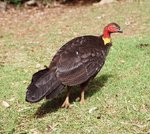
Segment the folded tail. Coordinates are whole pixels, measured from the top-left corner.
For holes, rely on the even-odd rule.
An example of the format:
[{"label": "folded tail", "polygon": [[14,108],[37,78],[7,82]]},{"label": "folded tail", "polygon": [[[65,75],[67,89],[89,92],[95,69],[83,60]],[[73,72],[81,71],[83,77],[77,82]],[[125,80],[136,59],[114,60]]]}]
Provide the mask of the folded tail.
[{"label": "folded tail", "polygon": [[41,70],[37,72],[33,75],[32,80],[30,84],[27,88],[26,97],[26,101],[33,103],[37,102],[41,100],[45,97],[49,99],[54,98],[56,96],[61,92],[64,87],[64,86],[57,78],[54,71],[49,70],[49,68],[47,68],[42,70]]}]

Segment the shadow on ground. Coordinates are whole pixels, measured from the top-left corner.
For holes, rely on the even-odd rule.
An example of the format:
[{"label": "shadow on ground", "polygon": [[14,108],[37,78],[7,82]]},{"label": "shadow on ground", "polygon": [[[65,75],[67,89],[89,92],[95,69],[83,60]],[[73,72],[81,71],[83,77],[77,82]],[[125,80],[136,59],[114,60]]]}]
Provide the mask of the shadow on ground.
[{"label": "shadow on ground", "polygon": [[61,4],[69,5],[73,6],[78,4],[79,5],[86,5],[98,2],[102,1],[100,0],[62,0],[64,1],[59,0]]},{"label": "shadow on ground", "polygon": [[[65,99],[66,92],[64,92],[61,96],[50,101],[48,101],[44,103],[39,107],[34,115],[34,117],[39,118],[40,118],[47,114],[47,113],[51,113],[56,111],[60,108],[62,104]],[[101,90],[97,90],[101,88],[107,83],[107,82],[109,78],[113,77],[114,76],[109,74],[106,74],[102,75],[100,77],[96,77],[93,81],[90,82],[88,86],[88,90],[86,91],[85,98],[91,97],[94,94],[99,91]],[[71,91],[72,91],[70,95],[70,103],[71,103],[77,99],[80,95],[79,88],[75,87],[73,87]]]}]

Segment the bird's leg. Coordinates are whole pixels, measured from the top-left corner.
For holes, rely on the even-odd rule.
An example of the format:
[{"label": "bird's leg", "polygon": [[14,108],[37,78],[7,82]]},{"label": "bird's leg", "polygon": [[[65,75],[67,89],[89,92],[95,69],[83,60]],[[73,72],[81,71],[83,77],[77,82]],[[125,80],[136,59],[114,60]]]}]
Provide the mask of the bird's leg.
[{"label": "bird's leg", "polygon": [[81,95],[80,100],[80,104],[85,104],[84,93],[85,93],[84,88],[81,88]]},{"label": "bird's leg", "polygon": [[71,87],[67,86],[67,95],[65,100],[61,107],[65,108],[69,108],[70,107],[69,98],[70,92],[70,88]]},{"label": "bird's leg", "polygon": [[80,99],[80,104],[85,104],[85,98],[84,93],[85,95],[85,89],[87,86],[89,82],[89,80],[85,82],[80,85],[81,96]]}]

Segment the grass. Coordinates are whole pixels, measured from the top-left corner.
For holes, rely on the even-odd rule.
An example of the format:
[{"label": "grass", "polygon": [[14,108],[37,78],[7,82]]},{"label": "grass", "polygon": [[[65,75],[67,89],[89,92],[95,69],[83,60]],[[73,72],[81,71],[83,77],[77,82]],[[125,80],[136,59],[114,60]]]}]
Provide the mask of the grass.
[{"label": "grass", "polygon": [[[82,134],[125,134],[123,133],[132,134],[145,134],[150,133],[150,77],[150,47],[140,47],[140,44],[150,44],[149,34],[150,28],[150,14],[150,2],[136,2],[132,3],[125,2],[121,3],[116,3],[108,5],[100,6],[74,7],[47,9],[43,11],[37,10],[15,11],[13,13],[0,14],[3,19],[0,23],[2,26],[0,30],[0,102],[4,101],[8,102],[10,106],[6,109],[1,102],[0,109],[0,133],[7,134],[15,133],[16,134],[27,133],[31,134],[40,133],[65,134],[69,133]],[[35,104],[30,104],[25,101],[25,96],[26,88],[30,81],[33,73],[49,64],[51,59],[58,49],[66,42],[76,36],[88,34],[97,35],[101,33],[104,26],[110,22],[118,22],[124,30],[124,34],[113,35],[113,46],[107,58],[106,64],[98,75],[89,85],[86,95],[86,104],[81,106],[76,98],[78,95],[78,91],[76,87],[71,95],[72,105],[72,109],[65,109],[59,108],[64,99],[65,93],[60,97],[49,102],[42,101]]]}]

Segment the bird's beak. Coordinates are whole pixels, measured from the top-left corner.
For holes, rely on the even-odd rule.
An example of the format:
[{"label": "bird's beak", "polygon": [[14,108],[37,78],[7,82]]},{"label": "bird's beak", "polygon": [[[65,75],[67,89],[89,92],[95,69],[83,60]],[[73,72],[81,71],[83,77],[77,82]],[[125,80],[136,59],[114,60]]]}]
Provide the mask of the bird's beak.
[{"label": "bird's beak", "polygon": [[124,30],[120,29],[116,32],[121,33],[123,33],[123,31]]}]

